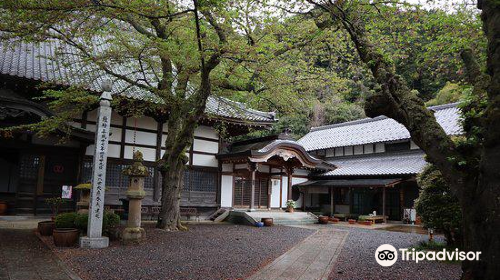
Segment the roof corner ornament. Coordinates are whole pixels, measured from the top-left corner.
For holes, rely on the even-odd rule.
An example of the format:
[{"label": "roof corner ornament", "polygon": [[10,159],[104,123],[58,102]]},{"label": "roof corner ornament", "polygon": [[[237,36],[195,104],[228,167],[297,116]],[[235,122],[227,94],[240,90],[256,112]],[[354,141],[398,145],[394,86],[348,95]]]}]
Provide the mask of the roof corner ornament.
[{"label": "roof corner ornament", "polygon": [[284,161],[288,161],[290,159],[295,157],[295,155],[291,152],[284,150],[281,150],[277,151],[276,155],[282,158],[283,158]]}]

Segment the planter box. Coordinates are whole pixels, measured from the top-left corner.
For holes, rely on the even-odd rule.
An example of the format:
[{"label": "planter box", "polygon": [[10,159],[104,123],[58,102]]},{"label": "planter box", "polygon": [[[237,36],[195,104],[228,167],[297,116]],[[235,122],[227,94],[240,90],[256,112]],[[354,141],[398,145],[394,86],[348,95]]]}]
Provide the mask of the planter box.
[{"label": "planter box", "polygon": [[71,247],[75,245],[77,243],[79,235],[79,231],[78,229],[70,228],[63,228],[57,229],[57,228],[53,230],[53,237],[55,246],[60,247]]},{"label": "planter box", "polygon": [[38,223],[38,230],[41,236],[51,236],[53,233],[54,228],[55,230],[55,222],[53,221],[43,221]]},{"label": "planter box", "polygon": [[317,218],[319,219],[318,220],[319,224],[327,224],[329,220],[330,219],[326,216],[321,216]]},{"label": "planter box", "polygon": [[265,226],[273,226],[273,218],[262,218],[261,221],[264,225]]},{"label": "planter box", "polygon": [[349,224],[355,224],[356,222],[356,220],[352,219],[350,219],[348,220]]}]

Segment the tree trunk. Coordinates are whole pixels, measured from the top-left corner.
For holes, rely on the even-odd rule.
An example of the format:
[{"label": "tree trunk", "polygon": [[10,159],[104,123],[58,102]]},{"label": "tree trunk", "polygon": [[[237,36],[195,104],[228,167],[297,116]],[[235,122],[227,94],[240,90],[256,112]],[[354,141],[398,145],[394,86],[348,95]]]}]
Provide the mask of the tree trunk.
[{"label": "tree trunk", "polygon": [[180,205],[181,193],[183,185],[184,165],[174,161],[165,163],[166,167],[161,172],[163,179],[162,184],[161,211],[158,217],[158,222],[157,227],[168,231],[184,230],[188,229],[181,224],[180,215]]}]

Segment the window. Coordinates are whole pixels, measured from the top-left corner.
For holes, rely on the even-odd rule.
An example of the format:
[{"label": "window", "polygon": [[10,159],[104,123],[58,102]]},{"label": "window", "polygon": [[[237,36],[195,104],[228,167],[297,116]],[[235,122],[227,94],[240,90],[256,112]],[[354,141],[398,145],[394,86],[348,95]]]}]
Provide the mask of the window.
[{"label": "window", "polygon": [[409,150],[410,148],[410,144],[409,140],[404,142],[390,143],[386,143],[385,146],[385,151],[388,152],[393,152]]},{"label": "window", "polygon": [[[111,162],[108,162],[106,168],[106,187],[110,187],[126,189],[128,188],[128,176],[123,174],[123,170],[129,166],[128,164],[123,164]],[[92,169],[93,163],[89,160],[83,162],[82,178],[81,182],[91,182],[92,176]],[[147,168],[150,173],[150,176],[146,177],[144,181],[144,189],[153,188],[153,184],[154,168],[149,166]]]},{"label": "window", "polygon": [[214,171],[197,170],[193,170],[187,169],[184,175],[184,183],[183,190],[187,191],[210,192],[217,192],[218,178],[218,173]]}]

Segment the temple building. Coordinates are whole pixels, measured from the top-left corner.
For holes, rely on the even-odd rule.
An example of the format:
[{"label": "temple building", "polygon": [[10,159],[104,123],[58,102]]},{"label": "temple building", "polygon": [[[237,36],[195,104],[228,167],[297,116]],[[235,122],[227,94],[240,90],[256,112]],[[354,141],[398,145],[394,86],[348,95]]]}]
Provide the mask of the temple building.
[{"label": "temple building", "polygon": [[[334,170],[318,174],[309,174],[308,181],[294,186],[304,196],[304,210],[327,214],[336,214],[343,217],[374,214],[386,216],[391,220],[402,220],[406,209],[413,209],[414,201],[418,196],[419,190],[416,180],[416,175],[422,171],[426,164],[424,152],[411,140],[408,130],[402,125],[394,120],[383,116],[373,118],[368,118],[337,124],[312,128],[309,133],[297,141],[307,151],[313,156],[324,160],[338,168]],[[458,135],[462,134],[457,103],[428,107],[434,112],[436,119],[448,135]]]}]

